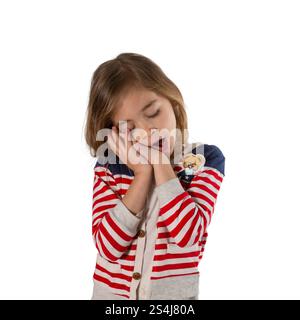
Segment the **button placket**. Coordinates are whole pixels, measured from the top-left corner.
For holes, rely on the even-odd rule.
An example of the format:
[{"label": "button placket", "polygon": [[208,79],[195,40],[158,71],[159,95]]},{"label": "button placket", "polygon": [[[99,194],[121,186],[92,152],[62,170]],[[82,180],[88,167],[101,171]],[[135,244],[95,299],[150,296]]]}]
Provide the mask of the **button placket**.
[{"label": "button placket", "polygon": [[[145,236],[139,237],[141,236],[138,236],[137,241],[136,254],[134,268],[132,275],[132,279],[130,291],[130,295],[131,299],[136,299],[137,288],[140,282],[140,280],[142,276],[142,268],[144,252],[145,242]],[[145,230],[145,220],[144,220],[140,227],[140,230],[138,231],[138,235],[141,230]]]},{"label": "button placket", "polygon": [[150,299],[151,293],[151,278],[150,280],[151,275],[155,252],[155,247],[157,234],[157,230],[156,223],[158,218],[159,210],[159,206],[155,188],[150,201],[151,213],[148,212],[148,216],[146,220],[146,229],[145,229],[147,233],[145,242],[144,257],[142,273],[143,275],[139,283],[139,299],[144,300]]}]

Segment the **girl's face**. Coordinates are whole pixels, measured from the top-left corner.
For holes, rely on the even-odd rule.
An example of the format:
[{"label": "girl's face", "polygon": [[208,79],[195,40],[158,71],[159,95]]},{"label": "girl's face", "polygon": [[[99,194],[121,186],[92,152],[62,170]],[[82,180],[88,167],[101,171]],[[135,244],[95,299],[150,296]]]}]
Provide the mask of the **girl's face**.
[{"label": "girl's face", "polygon": [[[165,146],[169,146],[168,151],[172,152],[174,147],[176,134],[176,118],[170,101],[162,96],[158,95],[154,92],[146,89],[142,89],[132,88],[124,94],[120,101],[112,120],[113,121],[113,125],[120,129],[120,125],[119,121],[126,121],[127,126],[130,131],[134,129],[133,136],[133,140],[139,140],[140,142],[149,146],[157,146],[156,142],[161,138],[168,139],[164,145]],[[151,139],[151,133],[153,136]]]}]

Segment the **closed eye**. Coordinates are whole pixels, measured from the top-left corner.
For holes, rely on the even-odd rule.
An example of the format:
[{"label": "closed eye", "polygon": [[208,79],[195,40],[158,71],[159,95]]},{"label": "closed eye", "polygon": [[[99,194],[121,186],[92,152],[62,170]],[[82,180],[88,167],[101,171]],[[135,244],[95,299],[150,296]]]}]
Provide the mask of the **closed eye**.
[{"label": "closed eye", "polygon": [[158,110],[154,115],[148,116],[148,118],[152,118],[157,116],[160,112],[160,110]]}]

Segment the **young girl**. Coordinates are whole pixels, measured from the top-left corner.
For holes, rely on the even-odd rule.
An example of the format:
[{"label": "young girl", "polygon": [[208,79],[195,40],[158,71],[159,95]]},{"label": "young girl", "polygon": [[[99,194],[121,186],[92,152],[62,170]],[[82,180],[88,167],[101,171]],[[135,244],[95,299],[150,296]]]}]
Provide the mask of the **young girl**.
[{"label": "young girl", "polygon": [[[145,56],[132,53],[122,53],[114,59],[105,62],[96,69],[92,77],[85,132],[85,137],[92,156],[97,158],[94,169],[92,234],[97,251],[97,259],[93,277],[94,287],[92,299],[134,299],[198,299],[200,273],[198,267],[203,254],[208,234],[207,229],[213,214],[217,197],[224,174],[225,157],[217,146],[208,144],[187,142],[187,117],[182,96],[178,88],[164,73],[159,66]],[[105,141],[101,135],[108,129]]]}]

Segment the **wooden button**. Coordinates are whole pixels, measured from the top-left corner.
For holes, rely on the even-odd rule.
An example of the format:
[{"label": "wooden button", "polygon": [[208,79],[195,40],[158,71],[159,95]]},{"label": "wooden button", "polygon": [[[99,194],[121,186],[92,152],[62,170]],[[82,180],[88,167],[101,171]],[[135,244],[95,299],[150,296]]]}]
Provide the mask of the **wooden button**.
[{"label": "wooden button", "polygon": [[133,275],[133,279],[138,280],[141,278],[141,274],[137,272],[134,272]]},{"label": "wooden button", "polygon": [[139,230],[138,235],[140,237],[144,237],[145,235],[145,231],[143,230]]}]

